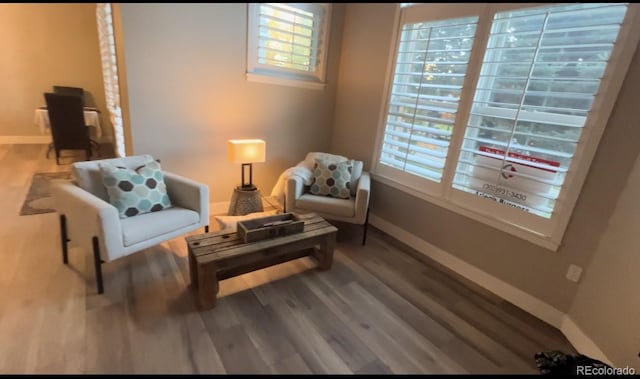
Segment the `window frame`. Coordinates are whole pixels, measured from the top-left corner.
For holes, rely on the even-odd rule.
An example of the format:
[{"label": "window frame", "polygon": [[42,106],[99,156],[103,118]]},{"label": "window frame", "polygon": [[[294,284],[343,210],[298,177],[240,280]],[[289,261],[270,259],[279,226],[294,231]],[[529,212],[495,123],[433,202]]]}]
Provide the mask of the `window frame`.
[{"label": "window frame", "polygon": [[[596,98],[591,109],[598,109],[594,117],[588,117],[558,198],[558,204],[551,218],[547,219],[483,199],[478,196],[453,188],[453,179],[466,129],[493,20],[495,14],[504,11],[555,5],[551,3],[495,4],[473,4],[485,8],[476,11],[479,19],[459,105],[456,121],[450,142],[441,183],[430,182],[428,186],[423,186],[418,179],[427,180],[414,176],[408,180],[399,180],[397,175],[389,175],[389,170],[380,162],[397,56],[403,25],[409,23],[456,18],[453,14],[464,12],[456,9],[464,4],[418,4],[406,7],[396,6],[394,28],[385,76],[385,85],[379,117],[376,143],[372,159],[372,175],[374,179],[409,194],[483,223],[553,251],[559,248],[585,179],[630,64],[640,37],[640,4],[628,3],[628,9],[610,58],[600,84],[599,92],[606,94]],[[437,15],[429,18],[424,15]]]},{"label": "window frame", "polygon": [[300,87],[314,89],[324,89],[326,85],[326,70],[330,31],[332,7],[330,3],[284,3],[315,14],[321,9],[323,13],[321,29],[317,40],[312,40],[313,44],[320,44],[318,63],[314,72],[306,73],[300,70],[290,69],[258,63],[259,25],[259,13],[261,3],[248,3],[247,12],[247,40],[246,63],[246,80],[264,83]]}]

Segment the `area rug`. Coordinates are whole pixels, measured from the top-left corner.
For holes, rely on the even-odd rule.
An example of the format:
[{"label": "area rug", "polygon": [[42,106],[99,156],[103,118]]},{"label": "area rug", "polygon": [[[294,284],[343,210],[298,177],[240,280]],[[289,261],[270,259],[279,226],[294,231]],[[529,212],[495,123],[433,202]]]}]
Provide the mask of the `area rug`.
[{"label": "area rug", "polygon": [[50,190],[50,181],[53,179],[71,179],[71,172],[53,172],[49,173],[36,173],[33,175],[31,184],[25,200],[20,211],[20,215],[31,215],[55,212]]}]

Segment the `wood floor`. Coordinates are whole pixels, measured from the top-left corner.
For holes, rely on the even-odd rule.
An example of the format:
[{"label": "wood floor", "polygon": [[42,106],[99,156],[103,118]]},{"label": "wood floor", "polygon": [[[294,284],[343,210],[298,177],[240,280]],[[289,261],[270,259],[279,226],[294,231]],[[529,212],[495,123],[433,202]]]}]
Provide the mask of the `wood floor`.
[{"label": "wood floor", "polygon": [[[188,288],[189,277],[185,239],[178,238],[103,266],[105,293],[97,296],[90,253],[71,248],[69,266],[62,265],[57,214],[17,216],[33,173],[70,170],[68,165],[56,166],[54,159],[45,159],[45,145],[0,145],[0,374],[45,373],[173,374],[242,373],[281,374],[304,373],[538,373],[533,357],[536,352],[554,349],[574,351],[564,337],[555,329],[405,247],[371,227],[366,247],[360,246],[361,230],[358,226],[338,224],[340,229],[333,267],[328,271],[317,271],[311,258],[304,258],[222,281],[217,308],[199,313]],[[73,158],[62,158],[62,162],[72,162]]]}]

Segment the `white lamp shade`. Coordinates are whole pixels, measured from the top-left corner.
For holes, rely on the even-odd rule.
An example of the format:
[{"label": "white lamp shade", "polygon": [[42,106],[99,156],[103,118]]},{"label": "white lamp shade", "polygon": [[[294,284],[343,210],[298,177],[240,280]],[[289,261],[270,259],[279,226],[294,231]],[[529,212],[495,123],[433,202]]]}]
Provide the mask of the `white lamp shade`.
[{"label": "white lamp shade", "polygon": [[265,162],[266,158],[266,144],[264,140],[256,139],[248,139],[244,140],[228,140],[228,152],[229,160],[234,163],[252,163]]}]

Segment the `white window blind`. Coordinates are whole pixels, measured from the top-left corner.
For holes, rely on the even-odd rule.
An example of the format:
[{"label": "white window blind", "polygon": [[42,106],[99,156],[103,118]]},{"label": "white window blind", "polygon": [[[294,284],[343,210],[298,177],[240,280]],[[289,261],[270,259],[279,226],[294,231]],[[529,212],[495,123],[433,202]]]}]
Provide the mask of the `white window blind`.
[{"label": "white window blind", "polygon": [[109,3],[98,3],[96,10],[98,32],[104,84],[106,101],[111,123],[114,129],[114,133],[116,152],[118,156],[122,157],[126,156],[125,147],[122,112],[120,105],[119,87],[119,83],[115,44],[111,4]]},{"label": "white window blind", "polygon": [[575,153],[588,117],[599,110],[592,108],[600,83],[627,9],[626,4],[571,4],[538,9],[529,9],[497,13],[494,18],[453,182],[454,188],[473,193],[545,218],[551,218]]},{"label": "white window blind", "polygon": [[319,81],[324,81],[324,62],[326,56],[328,29],[328,5],[313,3],[254,3],[249,5],[250,9],[249,15],[248,72],[292,78],[313,78]]},{"label": "white window blind", "polygon": [[258,63],[310,72],[314,72],[317,66],[319,46],[320,20],[321,15],[315,15],[310,12],[285,4],[271,3],[267,4],[260,4],[258,48]]},{"label": "white window blind", "polygon": [[477,23],[478,17],[469,17],[450,20],[405,24],[402,28],[389,103],[380,159],[380,163],[398,170],[435,182],[441,181],[455,121]]}]

